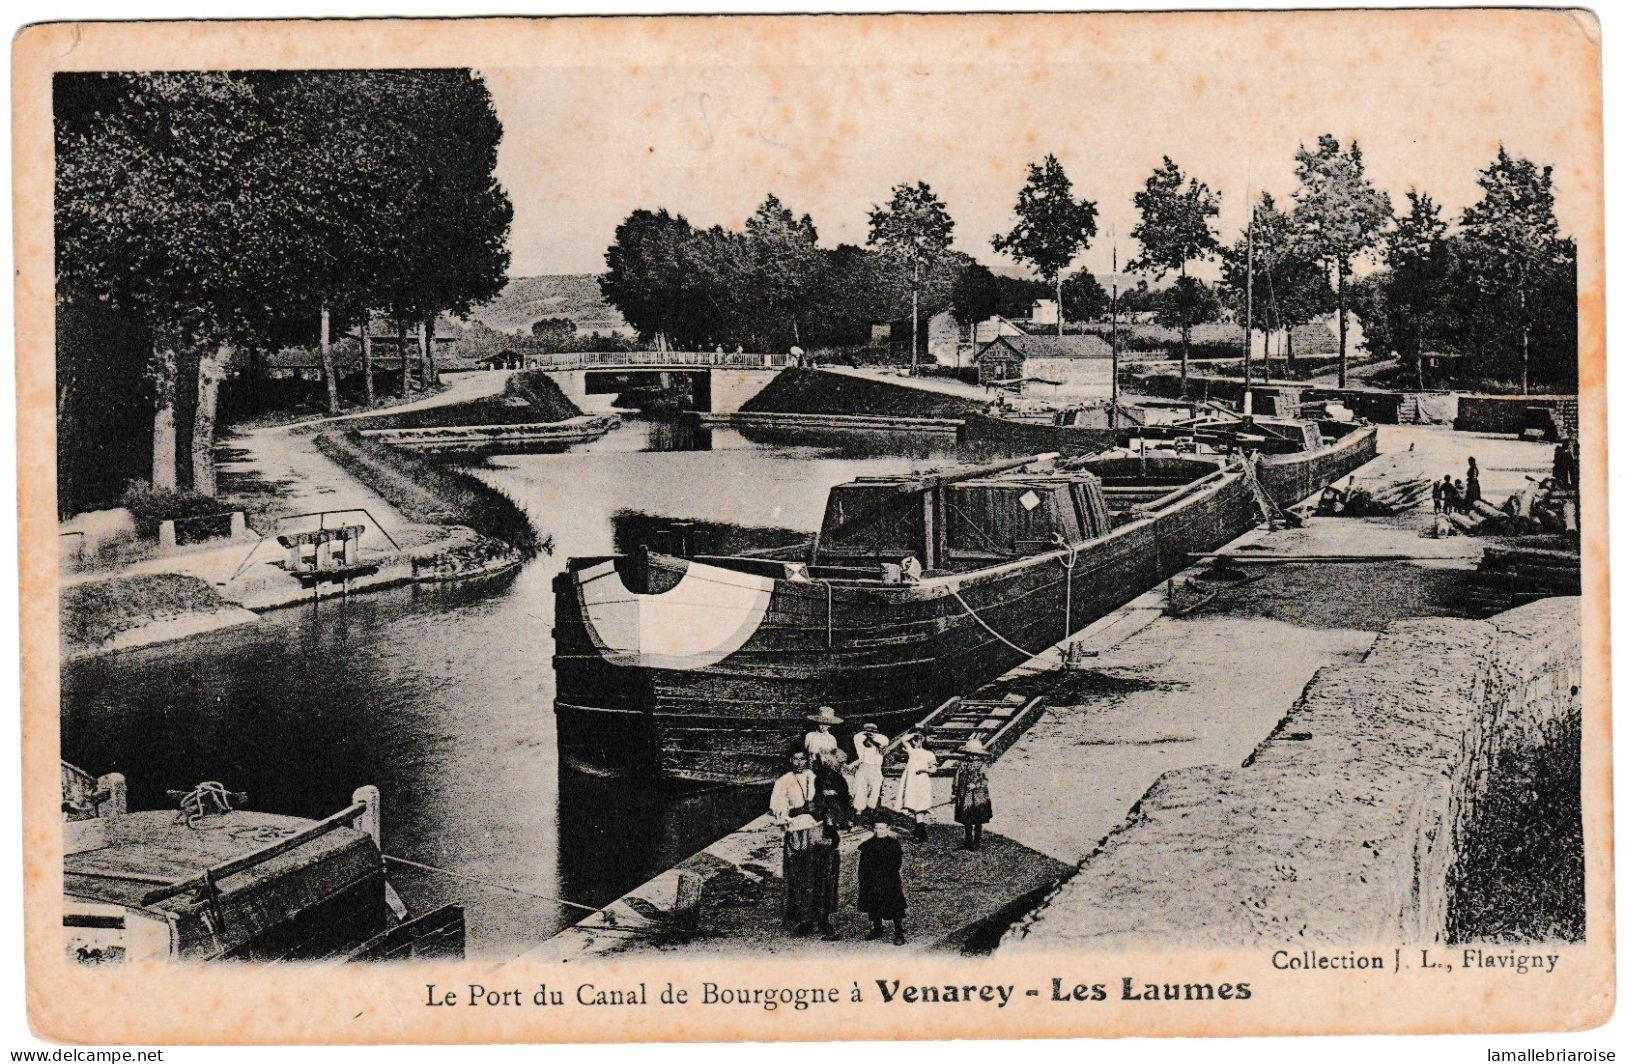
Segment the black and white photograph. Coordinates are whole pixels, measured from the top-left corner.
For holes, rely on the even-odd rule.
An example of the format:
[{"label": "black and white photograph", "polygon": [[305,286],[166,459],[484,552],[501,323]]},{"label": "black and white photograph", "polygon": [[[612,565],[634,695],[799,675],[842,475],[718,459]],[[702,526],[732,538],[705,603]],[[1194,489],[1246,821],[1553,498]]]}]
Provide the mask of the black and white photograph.
[{"label": "black and white photograph", "polygon": [[[1128,1034],[1573,1030],[1613,1012],[1598,22],[1586,11],[910,16],[37,26],[18,37],[18,155],[19,292],[25,743],[30,839],[30,980],[77,988],[30,1005],[37,1031],[66,1041],[209,1041],[242,1017],[144,1008],[113,988],[205,985],[214,976],[396,987],[344,1040],[586,1041],[888,1037]],[[253,1017],[269,1040],[320,1040],[327,1002]]]}]

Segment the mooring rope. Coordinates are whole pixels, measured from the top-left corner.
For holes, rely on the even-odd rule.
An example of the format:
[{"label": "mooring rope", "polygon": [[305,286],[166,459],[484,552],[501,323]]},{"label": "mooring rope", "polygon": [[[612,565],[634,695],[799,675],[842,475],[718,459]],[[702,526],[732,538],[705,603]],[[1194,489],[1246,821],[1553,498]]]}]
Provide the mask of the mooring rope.
[{"label": "mooring rope", "polygon": [[1022,654],[1029,659],[1040,656],[1015,644],[993,628],[963,599],[957,588],[951,588],[950,593],[971,618],[975,620],[983,629],[1010,648]]},{"label": "mooring rope", "polygon": [[599,908],[569,901],[561,898],[546,895],[471,875],[391,855],[384,855],[384,860],[470,882],[483,886],[557,904],[590,913],[600,912]]},{"label": "mooring rope", "polygon": [[181,817],[189,827],[196,829],[208,815],[232,812],[231,795],[222,784],[216,781],[205,781],[198,784],[180,799],[180,811]]}]

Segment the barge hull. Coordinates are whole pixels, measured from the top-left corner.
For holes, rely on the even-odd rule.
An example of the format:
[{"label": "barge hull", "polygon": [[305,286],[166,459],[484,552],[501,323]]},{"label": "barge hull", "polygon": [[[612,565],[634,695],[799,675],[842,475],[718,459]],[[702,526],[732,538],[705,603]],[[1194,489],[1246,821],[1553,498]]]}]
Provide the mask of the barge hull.
[{"label": "barge hull", "polygon": [[[584,617],[577,579],[582,569],[605,559],[583,559],[555,579],[556,716],[561,757],[569,767],[595,776],[648,775],[707,782],[754,782],[780,775],[786,752],[806,731],[805,717],[826,704],[844,719],[843,734],[871,721],[892,737],[914,724],[947,698],[978,687],[1085,627],[1188,566],[1188,554],[1215,550],[1252,528],[1259,517],[1251,490],[1240,472],[1228,471],[1151,516],[1125,524],[1075,550],[1060,549],[972,572],[892,588],[774,580],[759,621],[742,644],[702,667],[631,666],[611,660]],[[1318,454],[1261,459],[1259,479],[1275,499],[1289,505],[1348,473],[1375,454],[1375,430],[1364,426]],[[657,584],[667,588],[716,570],[684,559],[652,555]],[[1142,458],[1098,459],[1089,466],[1107,477],[1131,475],[1144,467]]]},{"label": "barge hull", "polygon": [[986,682],[1088,625],[1184,567],[1188,551],[1216,549],[1254,524],[1255,504],[1242,477],[1225,473],[1212,488],[1183,500],[1164,514],[1124,526],[1075,552],[1055,551],[976,573],[885,593],[839,586],[778,582],[762,623],[746,644],[713,666],[691,670],[625,667],[604,660],[583,623],[568,573],[559,576],[555,666],[560,694],[556,707],[560,751],[567,764],[597,776],[647,772],[680,779],[726,782],[768,780],[781,772],[785,751],[807,730],[803,718],[825,704],[846,720],[848,730],[871,720],[888,735],[910,726],[947,698]]}]

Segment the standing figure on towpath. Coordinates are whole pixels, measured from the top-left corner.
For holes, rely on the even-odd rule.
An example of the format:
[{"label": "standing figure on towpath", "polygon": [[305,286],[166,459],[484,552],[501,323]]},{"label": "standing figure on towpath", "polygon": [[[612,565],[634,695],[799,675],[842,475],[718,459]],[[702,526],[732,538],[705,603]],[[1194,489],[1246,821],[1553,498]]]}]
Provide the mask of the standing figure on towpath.
[{"label": "standing figure on towpath", "polygon": [[909,735],[905,741],[907,759],[900,787],[900,808],[912,818],[914,837],[922,837],[933,805],[933,790],[932,775],[938,764],[936,756],[923,745],[922,736],[916,732]]},{"label": "standing figure on towpath", "polygon": [[889,822],[882,817],[876,820],[873,835],[858,847],[858,908],[871,918],[871,930],[866,940],[877,940],[884,935],[883,921],[890,920],[893,925],[893,941],[897,946],[905,943],[904,921],[907,905],[902,882],[902,848],[898,839],[891,835]]},{"label": "standing figure on towpath", "polygon": [[804,753],[797,751],[792,755],[790,770],[775,782],[770,799],[770,810],[776,823],[783,828],[784,928],[803,935],[815,924],[829,938],[837,937],[829,920],[838,905],[839,853],[838,839],[812,811],[816,796],[816,783]]},{"label": "standing figure on towpath", "polygon": [[962,760],[953,780],[954,819],[964,827],[965,838],[963,849],[979,850],[983,825],[992,819],[992,806],[985,768],[986,751],[981,742],[973,737],[961,750]]},{"label": "standing figure on towpath", "polygon": [[851,789],[853,805],[856,813],[866,824],[873,826],[880,801],[883,779],[884,752],[888,742],[887,737],[879,732],[873,722],[865,724],[854,740],[855,768]]},{"label": "standing figure on towpath", "polygon": [[843,718],[838,717],[830,706],[820,706],[817,713],[808,716],[806,720],[816,726],[806,734],[804,741],[804,749],[809,758],[817,759],[836,753],[838,749],[838,742],[831,731],[831,727],[843,723]]}]

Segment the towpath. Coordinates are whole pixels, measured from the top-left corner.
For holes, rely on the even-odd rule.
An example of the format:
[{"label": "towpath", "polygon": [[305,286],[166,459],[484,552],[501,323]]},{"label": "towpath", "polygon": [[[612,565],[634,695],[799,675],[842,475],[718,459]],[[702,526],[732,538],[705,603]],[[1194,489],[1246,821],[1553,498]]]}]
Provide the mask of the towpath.
[{"label": "towpath", "polygon": [[257,428],[231,434],[220,443],[227,460],[220,463],[220,471],[233,477],[276,485],[292,513],[348,508],[367,508],[380,520],[393,526],[409,524],[408,520],[381,497],[356,480],[315,448],[315,436],[328,427],[384,414],[392,415],[473,401],[500,393],[512,371],[470,371],[442,375],[446,386],[441,391],[417,401],[390,407],[387,411],[363,411],[290,424]]}]

